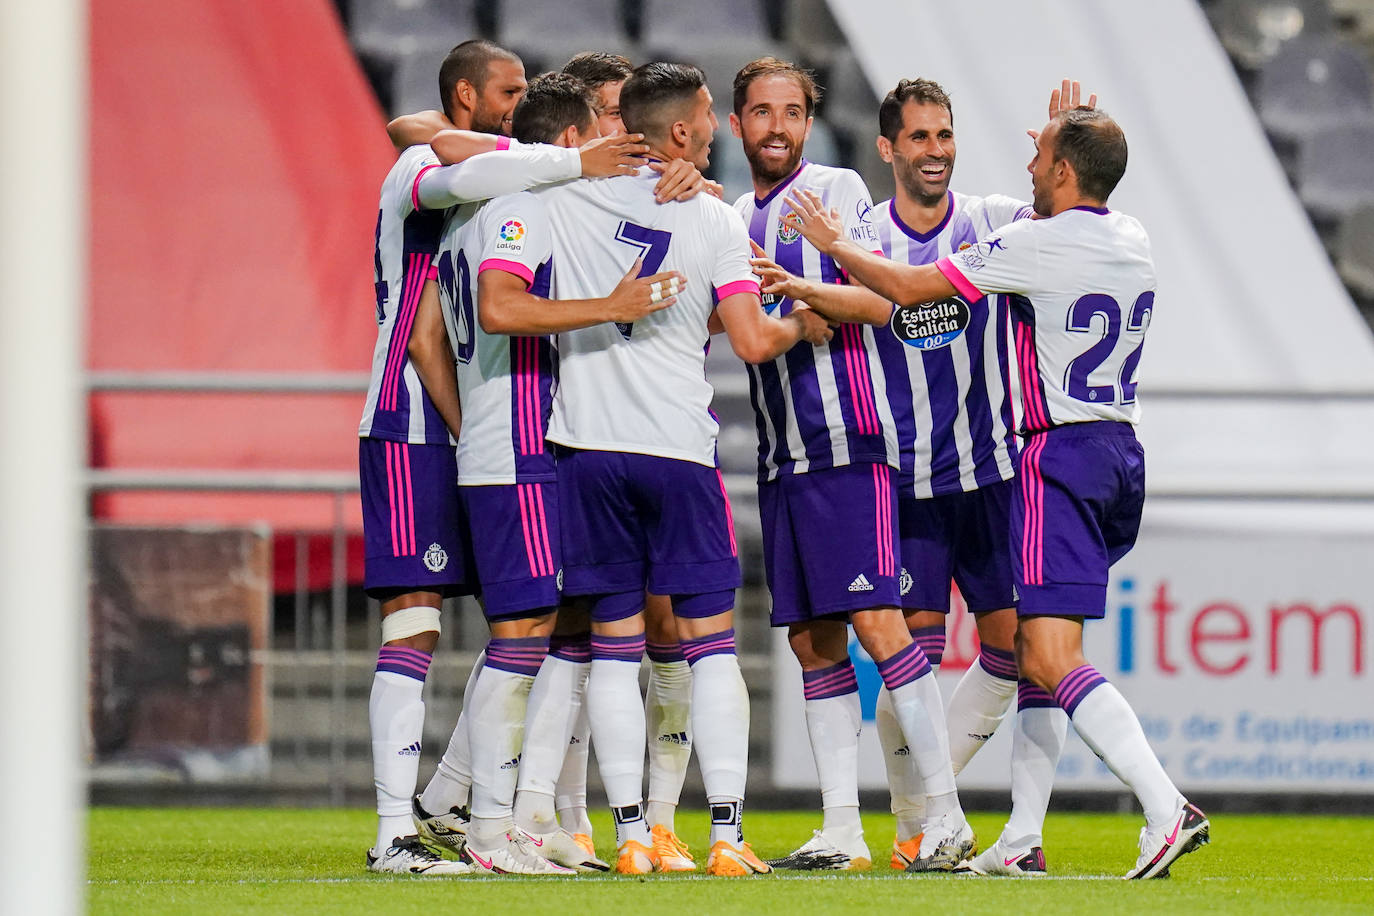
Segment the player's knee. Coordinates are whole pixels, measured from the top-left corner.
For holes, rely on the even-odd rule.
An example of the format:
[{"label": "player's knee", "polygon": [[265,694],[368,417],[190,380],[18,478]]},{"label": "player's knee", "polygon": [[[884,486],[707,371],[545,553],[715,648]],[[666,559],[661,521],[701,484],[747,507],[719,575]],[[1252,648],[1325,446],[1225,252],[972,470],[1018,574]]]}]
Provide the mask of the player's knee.
[{"label": "player's knee", "polygon": [[525,615],[491,621],[491,630],[493,637],[503,639],[520,639],[533,637],[544,638],[550,637],[554,633],[555,613],[551,610],[539,610]]},{"label": "player's knee", "polygon": [[417,605],[392,611],[383,617],[381,625],[382,643],[388,646],[410,648],[433,654],[441,629],[439,608],[425,605]]},{"label": "player's knee", "polygon": [[1037,686],[1052,693],[1059,681],[1064,663],[1051,644],[1019,630],[1015,637],[1016,659],[1020,677],[1030,681]]},{"label": "player's knee", "polygon": [[827,626],[831,622],[822,620],[801,624],[794,624],[789,629],[789,645],[803,670],[816,670],[838,664],[848,656],[846,630],[842,624],[837,627]]},{"label": "player's knee", "polygon": [[903,618],[900,614],[892,610],[876,610],[856,613],[851,616],[851,623],[860,645],[875,659],[886,659],[900,651],[913,641]]},{"label": "player's knee", "polygon": [[646,636],[649,642],[667,645],[676,644],[680,638],[674,614],[673,599],[667,596],[646,594],[645,603],[645,622]]}]

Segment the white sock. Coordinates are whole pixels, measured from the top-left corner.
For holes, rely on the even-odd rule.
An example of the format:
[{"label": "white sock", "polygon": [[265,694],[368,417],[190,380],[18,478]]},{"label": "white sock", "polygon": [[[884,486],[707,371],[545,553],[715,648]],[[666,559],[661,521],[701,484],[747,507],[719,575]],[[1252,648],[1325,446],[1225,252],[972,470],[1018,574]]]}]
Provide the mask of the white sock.
[{"label": "white sock", "polygon": [[897,820],[896,833],[898,841],[910,840],[921,833],[925,818],[926,800],[924,787],[892,704],[890,692],[884,686],[879,693],[876,705],[876,727],[886,769],[891,801],[891,809]]},{"label": "white sock", "polygon": [[369,703],[369,715],[378,819],[376,849],[382,853],[399,837],[411,836],[416,832],[411,817],[411,798],[414,793],[417,779],[425,710],[422,693],[430,658],[430,654],[407,648],[383,646],[380,650]]},{"label": "white sock", "polygon": [[[704,654],[692,660],[693,678],[692,713],[696,749],[707,799],[718,799],[722,805],[731,800],[740,801],[744,798],[747,777],[750,712],[748,692],[735,653]],[[720,634],[697,641],[683,640],[684,650],[690,652],[691,643],[716,639]],[[730,643],[733,648],[733,631],[728,631]]]},{"label": "white sock", "polygon": [[952,812],[962,817],[948,752],[948,736],[943,707],[937,683],[921,649],[914,643],[877,664],[891,695],[893,708],[927,795],[927,819],[933,819]]},{"label": "white sock", "polygon": [[671,830],[674,826],[674,813],[679,800],[692,748],[691,703],[693,680],[690,667],[685,660],[655,661],[651,659],[646,704],[649,768],[648,799],[646,809],[648,823],[652,826],[661,824]]},{"label": "white sock", "polygon": [[1017,688],[1015,661],[1010,652],[984,647],[977,661],[967,669],[952,695],[947,712],[951,764],[956,776],[996,730],[1005,716]]},{"label": "white sock", "polygon": [[841,663],[821,669],[803,672],[806,723],[822,797],[823,821],[822,830],[834,834],[863,833],[858,816],[858,751],[862,717],[858,688],[852,663],[847,659]]},{"label": "white sock", "polygon": [[616,815],[618,845],[633,839],[647,846],[651,843],[642,808],[644,759],[646,747],[646,727],[644,705],[639,686],[639,671],[644,642],[644,637],[605,637],[594,633],[592,637],[593,657],[586,693],[586,699],[599,770],[608,801]]},{"label": "white sock", "polygon": [[555,801],[560,826],[571,833],[592,835],[592,826],[588,817],[586,791],[590,743],[590,722],[585,699],[585,691],[591,664],[587,663],[571,699],[573,727],[563,765],[556,784]]},{"label": "white sock", "polygon": [[445,751],[434,773],[421,796],[421,806],[431,814],[446,813],[456,808],[461,809],[468,807],[472,780],[470,736],[466,708],[467,701],[473,696],[475,685],[485,663],[485,653],[481,653],[474,663],[464,689],[464,709],[459,716]]},{"label": "white sock", "polygon": [[722,840],[736,846],[743,842],[742,819],[742,800],[726,797],[708,797],[708,804],[711,815],[711,826],[709,844],[713,846]]},{"label": "white sock", "polygon": [[[1056,767],[1067,735],[1068,718],[1046,693],[1023,681],[1021,707],[1015,717],[1010,765],[1012,806],[1010,815],[1002,834],[1007,846],[1018,850],[1043,845],[1043,826],[1052,789]],[[1027,705],[1027,692],[1037,695],[1036,705]]]},{"label": "white sock", "polygon": [[488,642],[486,664],[467,703],[472,741],[472,813],[474,820],[507,822],[511,819],[523,745],[528,696],[548,648],[548,638],[527,637],[523,638],[493,638]]},{"label": "white sock", "polygon": [[1141,804],[1149,827],[1161,828],[1173,815],[1181,796],[1150,747],[1136,715],[1123,696],[1090,665],[1084,665],[1065,676],[1055,691],[1055,699],[1069,715],[1080,737],[1123,783],[1133,790]]},{"label": "white sock", "polygon": [[550,654],[544,661],[530,691],[526,715],[525,742],[521,757],[516,798],[516,823],[526,831],[545,834],[557,828],[555,809],[555,782],[562,769],[573,727],[573,712],[569,699],[589,664],[573,662]]}]

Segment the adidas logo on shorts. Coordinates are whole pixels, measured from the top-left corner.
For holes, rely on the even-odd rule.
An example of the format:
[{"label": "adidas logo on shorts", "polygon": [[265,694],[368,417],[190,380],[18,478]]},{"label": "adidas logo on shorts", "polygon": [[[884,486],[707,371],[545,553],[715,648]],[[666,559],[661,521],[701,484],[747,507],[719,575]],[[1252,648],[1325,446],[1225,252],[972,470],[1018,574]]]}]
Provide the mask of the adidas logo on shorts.
[{"label": "adidas logo on shorts", "polygon": [[862,572],[848,585],[848,591],[854,592],[874,591],[874,587]]}]

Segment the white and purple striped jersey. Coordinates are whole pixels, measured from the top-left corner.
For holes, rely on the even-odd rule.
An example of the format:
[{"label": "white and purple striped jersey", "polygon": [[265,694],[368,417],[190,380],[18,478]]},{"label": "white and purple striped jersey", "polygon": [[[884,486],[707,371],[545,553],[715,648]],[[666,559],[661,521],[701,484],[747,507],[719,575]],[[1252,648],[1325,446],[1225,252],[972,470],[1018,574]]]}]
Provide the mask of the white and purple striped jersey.
[{"label": "white and purple striped jersey", "polygon": [[533,295],[550,296],[552,241],[542,202],[532,194],[506,195],[480,205],[474,213],[465,213],[471,205],[458,208],[445,229],[437,259],[441,304],[455,359],[463,420],[457,448],[459,486],[529,483],[555,480],[553,456],[544,439],[556,367],[551,340],[546,336],[511,336],[485,333],[478,319],[478,277],[484,270],[497,269],[522,277]]},{"label": "white and purple striped jersey", "polygon": [[742,292],[757,295],[760,287],[749,263],[750,251],[745,229],[727,205],[705,193],[681,202],[656,203],[652,192],[659,176],[646,166],[636,174],[538,191],[547,208],[554,239],[554,290],[559,299],[603,298],[615,288],[637,257],[643,259],[641,276],[677,269],[688,281],[675,304],[632,324],[607,323],[558,335],[559,377],[548,434],[550,440],[573,448],[654,455],[716,467],[717,420],[709,409],[714,390],[705,376],[706,325],[717,301]]},{"label": "white and purple striped jersey", "polygon": [[[972,490],[1013,477],[1016,447],[1011,397],[1007,304],[1002,296],[988,296],[967,304],[957,299],[913,307],[894,307],[888,326],[877,329],[878,349],[896,428],[900,453],[899,492],[925,498]],[[875,207],[872,221],[884,254],[897,262],[914,265],[931,264],[979,241],[993,230],[1032,213],[1029,204],[1003,196],[978,197],[948,192],[948,211],[940,224],[923,234],[903,223],[892,200]]]},{"label": "white and purple striped jersey", "polygon": [[1022,431],[1030,434],[1063,424],[1090,421],[1138,422],[1137,369],[1153,308],[1156,280],[1149,240],[1141,224],[1134,218],[1102,208],[1076,207],[1048,219],[1020,220],[995,230],[972,247],[937,261],[937,265],[965,299],[973,300],[991,293],[1012,293],[1012,319],[1023,406]]},{"label": "white and purple striped jersey", "polygon": [[[818,347],[804,341],[772,361],[747,368],[759,439],[759,479],[761,483],[785,475],[867,462],[899,467],[896,433],[884,376],[879,370],[875,330],[867,324],[849,323],[838,326],[831,341]],[[871,197],[855,171],[814,164],[803,160],[797,171],[760,201],[752,193],[741,196],[734,206],[746,224],[750,238],[775,262],[794,275],[826,282],[847,282],[837,263],[811,246],[797,230],[781,222],[788,211],[783,201],[791,190],[803,187],[818,195],[827,207],[837,209],[850,239],[876,252],[880,249],[871,221]],[[781,317],[792,311],[791,299],[766,295],[762,308]]]},{"label": "white and purple striped jersey", "polygon": [[523,145],[503,140],[511,149],[480,154],[457,165],[443,167],[428,145],[415,146],[403,151],[383,182],[375,233],[374,276],[378,333],[367,396],[358,436],[419,444],[453,444],[448,429],[425,391],[406,351],[422,288],[438,247],[448,208],[580,176],[581,168],[578,150],[539,145]]}]

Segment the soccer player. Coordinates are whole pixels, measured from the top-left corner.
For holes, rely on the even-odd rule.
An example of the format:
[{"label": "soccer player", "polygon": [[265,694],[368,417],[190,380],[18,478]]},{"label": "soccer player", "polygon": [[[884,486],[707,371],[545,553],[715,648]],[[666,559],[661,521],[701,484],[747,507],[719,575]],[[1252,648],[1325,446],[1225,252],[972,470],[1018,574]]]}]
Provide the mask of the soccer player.
[{"label": "soccer player", "polygon": [[[845,322],[825,346],[798,345],[775,360],[750,368],[750,387],[760,435],[759,476],[767,580],[772,596],[771,624],[788,628],[789,643],[802,668],[808,731],[822,791],[823,824],[810,840],[774,865],[792,869],[865,869],[872,865],[859,814],[857,756],[861,717],[857,683],[848,651],[848,622],[877,666],[891,695],[902,738],[923,774],[931,821],[916,859],[920,870],[950,870],[973,849],[973,836],[960,807],[949,761],[943,707],[929,661],[906,627],[901,612],[897,494],[892,474],[899,469],[897,429],[872,327]],[[755,187],[735,204],[757,248],[787,270],[830,285],[845,280],[835,261],[809,244],[784,219],[784,193],[802,188],[814,191],[842,213],[845,234],[867,250],[878,251],[869,194],[856,172],[809,163],[801,156],[819,91],[810,74],[790,63],[764,57],[743,67],[735,78],[731,129],[742,141]],[[798,305],[790,296],[765,296],[763,306],[771,314],[786,315]]]},{"label": "soccer player", "polygon": [[[359,431],[367,593],[382,602],[382,639],[369,707],[379,817],[376,844],[366,855],[369,870],[432,875],[461,873],[467,866],[442,860],[420,843],[411,816],[424,714],[422,690],[439,632],[441,599],[465,587],[465,540],[455,486],[456,470],[451,429],[461,422],[451,360],[432,349],[416,348],[417,364],[409,349],[412,328],[438,312],[421,309],[422,292],[447,208],[463,202],[586,174],[602,176],[619,173],[640,149],[633,142],[601,141],[585,150],[536,149],[480,155],[460,165],[441,167],[428,146],[404,151],[383,183],[377,224],[375,256],[378,335],[367,399]],[[525,87],[520,59],[488,42],[464,42],[447,55],[439,80],[451,121],[466,129],[500,130]]]},{"label": "soccer player", "polygon": [[[904,306],[961,296],[967,303],[995,293],[1013,294],[1013,333],[1020,375],[1025,445],[1020,454],[1011,511],[1012,567],[1020,598],[1016,661],[1036,704],[1057,704],[1067,713],[1081,738],[1136,795],[1146,815],[1137,858],[1126,879],[1166,876],[1174,860],[1209,841],[1207,817],[1181,795],[1154,754],[1130,705],[1082,655],[1082,622],[1104,616],[1109,568],[1135,544],[1144,497],[1144,456],[1133,429],[1139,418],[1137,369],[1154,304],[1156,279],[1148,237],[1138,221],[1105,206],[1126,168],[1127,146],[1123,131],[1104,111],[1083,106],[1057,114],[1033,137],[1036,152],[1030,163],[1035,219],[1017,221],[993,231],[975,245],[925,266],[903,265],[877,257],[843,238],[843,225],[817,196],[802,192],[794,198],[792,224],[868,286]],[[841,298],[811,281],[786,280],[781,285],[789,295],[820,302]],[[1007,864],[1027,853],[1006,830],[991,849]]]},{"label": "soccer player", "polygon": [[[716,422],[709,410],[712,390],[703,373],[710,314],[716,310],[734,349],[748,362],[768,359],[806,337],[821,341],[830,331],[807,309],[781,320],[761,313],[744,230],[725,205],[707,195],[659,206],[646,167],[638,177],[568,185],[533,195],[545,205],[555,241],[555,288],[560,298],[602,297],[640,257],[646,270],[677,269],[687,281],[676,305],[635,323],[605,324],[559,335],[560,378],[547,437],[559,447],[557,465],[562,513],[565,593],[590,599],[593,623],[591,672],[586,697],[600,771],[616,822],[619,872],[644,874],[656,866],[642,805],[645,715],[637,678],[645,644],[644,591],[670,596],[685,657],[692,668],[692,727],[712,816],[708,874],[743,875],[770,871],[743,840],[741,813],[747,769],[749,700],[734,651],[733,596],[740,579],[729,506],[716,460]],[[694,67],[654,62],[638,68],[622,88],[621,105],[626,128],[643,133],[656,159],[686,158],[705,169],[716,124],[702,73]]]}]

